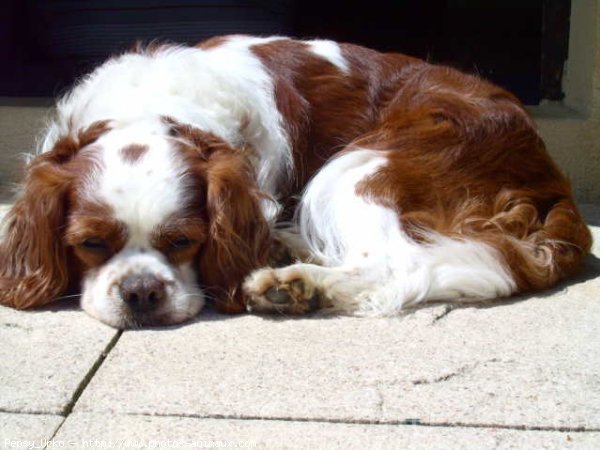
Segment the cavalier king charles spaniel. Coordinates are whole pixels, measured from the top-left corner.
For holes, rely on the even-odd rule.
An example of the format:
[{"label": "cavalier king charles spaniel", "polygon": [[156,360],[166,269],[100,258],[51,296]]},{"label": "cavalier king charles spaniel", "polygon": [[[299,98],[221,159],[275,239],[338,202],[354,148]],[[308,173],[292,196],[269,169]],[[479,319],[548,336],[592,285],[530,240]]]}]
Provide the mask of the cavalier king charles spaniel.
[{"label": "cavalier king charles spaniel", "polygon": [[58,104],[35,155],[30,159],[20,193],[4,221],[0,258],[0,304],[27,309],[58,300],[70,292],[80,293],[82,309],[94,317],[117,328],[177,323],[194,317],[209,298],[223,312],[273,312],[296,315],[319,309],[362,315],[394,315],[411,306],[430,301],[477,301],[544,289],[575,273],[591,246],[591,236],[573,200],[570,185],[549,156],[530,116],[512,94],[479,78],[401,54],[381,53],[354,45],[322,40],[299,41],[283,37],[228,36],[209,39],[195,47],[162,45],[139,48],[108,60],[80,81]]}]

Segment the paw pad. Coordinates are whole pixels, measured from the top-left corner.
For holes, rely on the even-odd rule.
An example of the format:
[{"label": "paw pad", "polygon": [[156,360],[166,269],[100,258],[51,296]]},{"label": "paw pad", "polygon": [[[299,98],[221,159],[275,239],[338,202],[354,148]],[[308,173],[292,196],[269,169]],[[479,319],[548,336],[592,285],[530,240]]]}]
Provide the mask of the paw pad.
[{"label": "paw pad", "polygon": [[275,304],[287,304],[292,302],[292,298],[289,292],[275,286],[268,289],[264,294],[267,299],[271,302]]}]

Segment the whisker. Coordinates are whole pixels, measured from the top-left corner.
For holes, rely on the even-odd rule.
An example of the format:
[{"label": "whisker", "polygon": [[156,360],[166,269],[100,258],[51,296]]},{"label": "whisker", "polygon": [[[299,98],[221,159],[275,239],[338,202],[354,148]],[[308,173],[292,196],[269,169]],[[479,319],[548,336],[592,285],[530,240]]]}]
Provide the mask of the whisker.
[{"label": "whisker", "polygon": [[182,298],[196,297],[203,298],[201,297],[207,298],[209,297],[200,293],[187,293],[179,296],[177,297]]},{"label": "whisker", "polygon": [[54,301],[62,300],[72,298],[77,298],[81,297],[81,294],[74,294],[72,295],[66,295],[55,298]]}]

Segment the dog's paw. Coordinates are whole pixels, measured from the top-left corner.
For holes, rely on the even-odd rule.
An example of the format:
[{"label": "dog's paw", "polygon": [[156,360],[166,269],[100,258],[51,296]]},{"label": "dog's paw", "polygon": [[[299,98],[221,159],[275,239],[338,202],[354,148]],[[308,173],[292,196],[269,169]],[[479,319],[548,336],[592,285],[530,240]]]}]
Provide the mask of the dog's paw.
[{"label": "dog's paw", "polygon": [[279,269],[265,268],[254,272],[245,280],[243,287],[244,291],[247,296],[247,310],[251,312],[277,312],[297,315],[304,314],[322,307],[322,300],[319,292],[299,267],[295,266],[290,266]]}]

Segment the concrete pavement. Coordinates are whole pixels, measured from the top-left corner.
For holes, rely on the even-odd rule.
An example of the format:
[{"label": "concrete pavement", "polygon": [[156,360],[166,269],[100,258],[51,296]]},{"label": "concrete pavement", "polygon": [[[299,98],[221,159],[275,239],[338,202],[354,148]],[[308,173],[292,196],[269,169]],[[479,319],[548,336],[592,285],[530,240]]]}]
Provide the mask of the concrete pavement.
[{"label": "concrete pavement", "polygon": [[[44,443],[49,447],[86,448],[195,448],[232,444],[246,448],[600,448],[600,248],[598,242],[580,277],[543,294],[485,305],[453,307],[441,304],[426,307],[404,317],[380,319],[351,318],[223,316],[208,311],[191,323],[176,327],[118,332],[86,316],[72,299],[34,312],[22,312],[0,307],[0,448],[16,448],[24,439]],[[600,241],[600,207],[583,207],[597,241]]]}]

